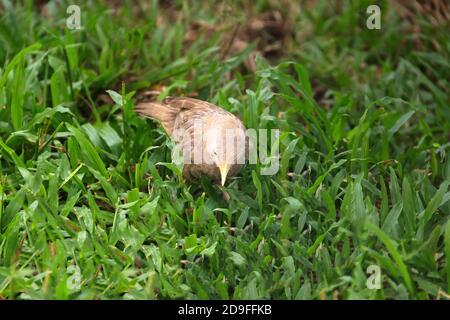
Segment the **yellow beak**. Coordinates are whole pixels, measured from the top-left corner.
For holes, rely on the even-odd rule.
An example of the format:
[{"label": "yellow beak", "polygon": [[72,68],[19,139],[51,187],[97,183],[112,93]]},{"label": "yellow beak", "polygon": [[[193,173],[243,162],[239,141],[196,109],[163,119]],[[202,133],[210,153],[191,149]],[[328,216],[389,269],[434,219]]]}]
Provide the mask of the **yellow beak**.
[{"label": "yellow beak", "polygon": [[230,168],[228,164],[223,164],[218,166],[220,171],[221,179],[221,183],[223,187],[224,185],[226,180],[227,174]]}]

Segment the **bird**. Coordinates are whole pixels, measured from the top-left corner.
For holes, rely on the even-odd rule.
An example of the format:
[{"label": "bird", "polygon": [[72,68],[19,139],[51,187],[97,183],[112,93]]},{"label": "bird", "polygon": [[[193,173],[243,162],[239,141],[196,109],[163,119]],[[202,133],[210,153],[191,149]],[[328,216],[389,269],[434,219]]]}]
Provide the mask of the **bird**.
[{"label": "bird", "polygon": [[182,152],[183,168],[182,172],[184,179],[190,182],[199,178],[203,175],[224,186],[228,177],[234,176],[241,170],[249,156],[252,145],[246,133],[246,128],[239,118],[218,106],[203,100],[187,97],[173,97],[169,96],[160,101],[138,103],[134,108],[135,112],[141,116],[157,120],[162,126],[168,136],[174,141],[178,151]]}]

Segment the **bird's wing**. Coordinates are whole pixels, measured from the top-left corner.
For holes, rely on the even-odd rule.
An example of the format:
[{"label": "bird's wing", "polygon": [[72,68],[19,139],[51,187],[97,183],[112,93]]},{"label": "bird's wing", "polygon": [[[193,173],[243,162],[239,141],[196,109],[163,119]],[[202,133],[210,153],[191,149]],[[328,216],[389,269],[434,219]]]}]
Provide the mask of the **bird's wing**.
[{"label": "bird's wing", "polygon": [[205,101],[193,98],[185,97],[166,97],[163,102],[175,108],[177,108],[181,110],[202,109],[213,109],[211,110],[221,109],[216,106],[215,105]]},{"label": "bird's wing", "polygon": [[227,111],[209,102],[196,99],[192,98],[182,97],[168,97],[163,101],[168,105],[179,110],[175,122],[175,127],[186,129],[190,129],[197,120],[205,119],[206,114],[210,115],[209,120],[213,119],[216,124],[219,118],[223,121],[227,119],[237,119],[234,115]]},{"label": "bird's wing", "polygon": [[137,104],[134,109],[140,116],[149,117],[158,120],[162,125],[167,134],[171,135],[173,130],[174,124],[175,119],[179,111],[179,109],[172,106],[163,102],[146,102]]},{"label": "bird's wing", "polygon": [[162,126],[169,136],[171,137],[175,126],[189,127],[193,121],[202,117],[207,113],[212,111],[219,112],[225,112],[225,111],[211,103],[193,98],[181,97],[167,97],[161,102],[147,102],[136,105],[134,109],[138,114],[155,119],[161,122]]},{"label": "bird's wing", "polygon": [[182,129],[189,133],[192,131],[195,123],[202,122],[206,114],[215,114],[214,118],[222,116],[235,118],[232,114],[222,109],[211,103],[193,98],[181,97],[167,97],[161,102],[147,102],[138,104],[135,108],[135,111],[142,116],[149,117],[160,121],[164,129],[170,137],[172,135],[175,129]]}]

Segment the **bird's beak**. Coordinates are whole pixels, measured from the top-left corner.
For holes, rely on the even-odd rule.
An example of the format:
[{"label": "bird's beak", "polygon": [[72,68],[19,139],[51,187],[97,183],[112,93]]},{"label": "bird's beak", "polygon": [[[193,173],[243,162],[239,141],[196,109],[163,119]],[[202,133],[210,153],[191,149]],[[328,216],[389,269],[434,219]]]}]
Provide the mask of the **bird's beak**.
[{"label": "bird's beak", "polygon": [[230,168],[228,164],[223,164],[218,166],[220,171],[221,179],[221,183],[223,187],[224,185],[226,180],[227,174]]}]

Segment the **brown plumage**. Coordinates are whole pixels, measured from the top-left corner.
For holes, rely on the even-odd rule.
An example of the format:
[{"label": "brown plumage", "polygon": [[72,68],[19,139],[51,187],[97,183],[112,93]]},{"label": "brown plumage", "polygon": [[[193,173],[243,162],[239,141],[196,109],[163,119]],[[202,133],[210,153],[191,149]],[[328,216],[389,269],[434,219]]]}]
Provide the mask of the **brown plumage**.
[{"label": "brown plumage", "polygon": [[205,175],[217,182],[225,183],[226,177],[233,176],[241,169],[248,155],[250,145],[245,133],[245,128],[241,121],[234,115],[213,104],[201,100],[184,97],[167,97],[161,102],[148,102],[139,104],[134,108],[138,114],[158,120],[166,132],[174,141],[183,155],[184,164],[183,169],[183,176],[187,181]]}]

